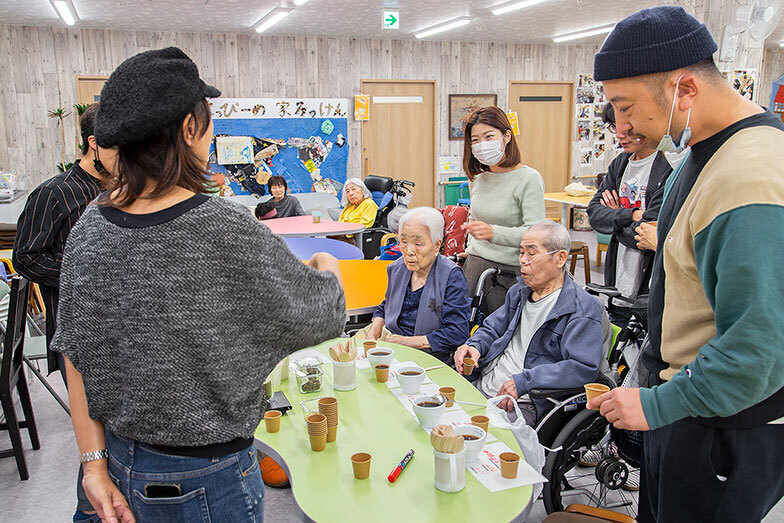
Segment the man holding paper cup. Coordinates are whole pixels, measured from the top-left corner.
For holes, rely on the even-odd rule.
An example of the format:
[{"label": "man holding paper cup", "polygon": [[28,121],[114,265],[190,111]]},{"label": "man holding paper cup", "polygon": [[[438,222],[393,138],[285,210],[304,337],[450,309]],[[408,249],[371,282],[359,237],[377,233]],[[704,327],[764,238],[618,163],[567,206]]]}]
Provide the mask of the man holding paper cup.
[{"label": "man holding paper cup", "polygon": [[776,262],[784,237],[784,182],[784,126],[777,117],[735,92],[722,77],[711,57],[718,47],[706,27],[679,7],[665,6],[640,11],[617,24],[595,58],[595,76],[615,109],[617,129],[646,136],[663,151],[692,150],[667,179],[657,226],[658,239],[650,290],[648,317],[650,342],[643,355],[643,364],[651,373],[647,389],[617,388],[588,403],[618,428],[645,431],[641,507],[646,494],[656,521],[760,521],[784,494],[784,356],[784,285]]},{"label": "man holding paper cup", "polygon": [[[510,396],[516,400],[521,399],[520,407],[527,424],[533,426],[553,405],[546,400],[527,400],[528,391],[535,388],[558,388],[579,387],[597,378],[602,352],[601,308],[597,300],[574,282],[565,269],[571,241],[568,233],[562,225],[550,220],[543,220],[532,225],[523,236],[520,248],[521,278],[507,293],[504,305],[485,319],[482,326],[454,353],[457,372],[464,372],[464,357],[472,358],[479,372],[474,385],[487,396]],[[508,397],[499,402],[499,407],[513,413],[514,406]]]}]

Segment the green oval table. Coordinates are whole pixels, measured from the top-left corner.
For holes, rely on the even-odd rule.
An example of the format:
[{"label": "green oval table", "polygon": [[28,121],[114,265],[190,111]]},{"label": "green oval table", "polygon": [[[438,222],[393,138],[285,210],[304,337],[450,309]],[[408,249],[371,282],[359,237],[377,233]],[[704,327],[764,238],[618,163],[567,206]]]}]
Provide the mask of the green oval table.
[{"label": "green oval table", "polygon": [[[293,407],[282,418],[280,432],[267,434],[263,420],[255,433],[255,446],[282,466],[290,479],[297,509],[302,520],[323,523],[363,521],[386,522],[502,522],[522,520],[528,511],[532,495],[532,487],[528,485],[492,493],[466,469],[466,488],[458,493],[444,493],[434,488],[434,458],[428,435],[394,395],[387,385],[376,381],[375,372],[368,368],[356,370],[357,388],[348,392],[334,391],[331,362],[323,365],[324,373],[321,392],[300,394],[294,372],[275,389],[283,391]],[[336,440],[320,452],[311,452],[301,400],[333,395],[338,399],[339,423]],[[440,386],[450,386],[456,388],[456,399],[485,404],[486,398],[452,368],[443,367],[428,372],[428,376]],[[426,369],[442,363],[428,353],[399,345],[379,341],[377,345],[393,348],[398,361],[414,361]],[[372,455],[370,478],[363,480],[354,479],[350,456],[359,452],[366,452]],[[387,477],[411,447],[416,455],[394,483],[389,483]],[[490,433],[522,456],[519,446],[510,430],[490,428]],[[468,415],[484,414],[484,407],[462,405]],[[312,347],[326,356],[334,339]],[[317,402],[310,402],[306,406],[317,411]]]}]

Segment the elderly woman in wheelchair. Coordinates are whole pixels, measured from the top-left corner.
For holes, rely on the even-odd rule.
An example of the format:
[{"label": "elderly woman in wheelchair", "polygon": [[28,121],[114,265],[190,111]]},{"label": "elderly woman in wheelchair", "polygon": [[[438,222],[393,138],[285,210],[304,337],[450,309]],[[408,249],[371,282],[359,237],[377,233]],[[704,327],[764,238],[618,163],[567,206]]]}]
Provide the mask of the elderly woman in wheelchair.
[{"label": "elderly woman in wheelchair", "polygon": [[469,302],[466,280],[460,268],[456,264],[438,253],[443,240],[444,218],[438,210],[427,207],[419,207],[404,214],[400,220],[399,246],[403,256],[388,266],[388,284],[385,299],[376,310],[366,335],[370,339],[381,339],[419,349],[429,350],[443,361],[448,361],[456,348],[469,337]]},{"label": "elderly woman in wheelchair", "polygon": [[[560,224],[547,220],[532,225],[523,236],[520,248],[521,279],[507,293],[505,304],[485,319],[481,327],[455,353],[456,370],[463,372],[463,357],[470,356],[475,360],[480,373],[474,378],[476,387],[487,396],[507,395],[517,399],[527,423],[533,426],[554,404],[545,400],[528,398],[528,393],[534,389],[562,389],[578,387],[597,379],[603,347],[602,312],[599,302],[576,284],[565,270],[571,242],[568,233]],[[508,399],[498,405],[513,412],[513,406]]]}]

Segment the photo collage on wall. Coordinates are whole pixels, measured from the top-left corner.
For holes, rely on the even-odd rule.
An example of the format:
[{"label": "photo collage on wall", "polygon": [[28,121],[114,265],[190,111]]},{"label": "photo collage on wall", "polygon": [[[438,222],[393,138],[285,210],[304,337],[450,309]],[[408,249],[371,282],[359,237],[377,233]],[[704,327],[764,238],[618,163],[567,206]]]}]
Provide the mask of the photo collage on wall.
[{"label": "photo collage on wall", "polygon": [[602,84],[594,81],[593,76],[589,74],[581,74],[577,77],[575,124],[576,133],[575,140],[578,143],[580,174],[591,174],[604,170],[607,151],[614,151],[618,144],[615,136],[606,129],[602,118],[604,107],[607,103]]}]

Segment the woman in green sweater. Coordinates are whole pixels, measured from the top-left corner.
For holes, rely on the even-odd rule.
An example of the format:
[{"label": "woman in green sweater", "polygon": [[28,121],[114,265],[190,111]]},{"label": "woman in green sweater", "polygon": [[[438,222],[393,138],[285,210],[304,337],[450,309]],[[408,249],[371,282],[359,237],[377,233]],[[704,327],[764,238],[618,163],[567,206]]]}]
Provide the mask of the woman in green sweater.
[{"label": "woman in green sweater", "polygon": [[[463,167],[469,179],[471,198],[470,219],[463,227],[470,233],[464,272],[468,283],[470,296],[475,294],[479,277],[484,270],[493,267],[520,275],[519,259],[520,245],[524,233],[532,224],[545,219],[544,183],[539,172],[521,164],[521,155],[509,122],[504,112],[496,106],[476,110],[469,116],[465,129]],[[504,304],[506,290],[517,282],[512,278],[498,277],[500,285],[487,294],[483,306],[484,312],[492,311]]]}]

